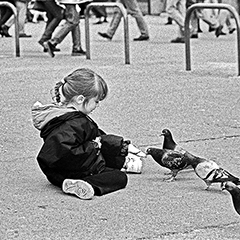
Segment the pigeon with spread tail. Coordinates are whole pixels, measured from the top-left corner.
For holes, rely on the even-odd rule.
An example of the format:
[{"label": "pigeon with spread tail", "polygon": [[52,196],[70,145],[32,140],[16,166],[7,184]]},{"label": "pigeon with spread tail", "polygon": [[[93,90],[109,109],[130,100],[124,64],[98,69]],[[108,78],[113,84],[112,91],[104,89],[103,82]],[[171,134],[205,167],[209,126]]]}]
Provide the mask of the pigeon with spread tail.
[{"label": "pigeon with spread tail", "polygon": [[236,184],[240,184],[240,179],[219,166],[216,162],[203,158],[197,157],[186,151],[184,155],[187,159],[187,160],[192,166],[197,176],[203,180],[206,184],[207,186],[206,190],[208,190],[211,184],[214,183],[221,183],[221,187],[222,186],[224,182],[231,181]]}]

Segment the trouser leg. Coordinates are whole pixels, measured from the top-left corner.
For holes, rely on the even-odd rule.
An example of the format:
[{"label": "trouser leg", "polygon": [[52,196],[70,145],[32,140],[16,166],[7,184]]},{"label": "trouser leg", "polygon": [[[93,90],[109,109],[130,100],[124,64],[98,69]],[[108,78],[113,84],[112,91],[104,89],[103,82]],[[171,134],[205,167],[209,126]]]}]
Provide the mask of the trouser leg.
[{"label": "trouser leg", "polygon": [[186,12],[186,0],[168,0],[167,3],[167,8],[166,10],[169,15],[179,26],[179,37],[184,37],[184,24]]},{"label": "trouser leg", "polygon": [[127,184],[127,175],[119,170],[116,169],[106,168],[103,172],[98,174],[89,176],[83,179],[85,181],[92,185],[95,191],[95,195],[103,195],[109,193],[125,188]]},{"label": "trouser leg", "polygon": [[219,25],[223,26],[225,24],[228,17],[230,18],[230,14],[228,10],[221,9],[219,13],[218,19],[219,23]]},{"label": "trouser leg", "polygon": [[107,33],[111,38],[114,35],[121,21],[122,15],[121,11],[117,8],[115,8],[114,11],[113,17],[110,23],[109,27],[107,31]]},{"label": "trouser leg", "polygon": [[[66,4],[65,16],[66,20],[59,30],[55,35],[51,42],[53,43],[51,44],[57,44],[61,43],[68,33],[78,26],[79,22],[79,15],[76,9],[75,5],[70,4]],[[76,38],[74,42],[79,41],[80,43],[80,40]],[[76,33],[78,30],[79,29],[75,29]],[[80,44],[79,42],[78,44]]]},{"label": "trouser leg", "polygon": [[198,22],[199,20],[196,14],[196,12],[193,12],[191,16],[191,22],[192,30],[192,34],[197,34],[198,32]]},{"label": "trouser leg", "polygon": [[73,27],[71,34],[72,32],[72,39],[73,43],[72,50],[75,51],[80,50],[81,48],[81,34],[79,25],[77,25],[74,29]]},{"label": "trouser leg", "polygon": [[5,24],[9,29],[14,23],[14,15],[12,15],[7,21]]},{"label": "trouser leg", "polygon": [[137,0],[122,0],[127,9],[127,12],[135,18],[137,25],[140,31],[141,35],[145,36],[149,36],[148,28],[143,16],[142,12],[141,11],[138,3]]},{"label": "trouser leg", "polygon": [[52,35],[54,31],[57,27],[61,21],[63,17],[63,9],[53,1],[43,1],[44,6],[47,12],[48,21],[44,32],[40,40],[40,42],[44,42],[50,39],[51,39]]},{"label": "trouser leg", "polygon": [[1,11],[0,26],[1,26],[6,23],[8,19],[12,16],[12,10],[6,7],[2,7]]},{"label": "trouser leg", "polygon": [[20,33],[24,34],[25,32],[24,28],[26,19],[27,7],[26,3],[24,2],[16,1],[16,6],[18,10],[18,17],[19,29],[19,33]]},{"label": "trouser leg", "polygon": [[186,11],[186,0],[168,0],[167,2],[167,6],[166,10],[170,17],[175,20],[178,25],[182,27],[184,27],[184,23]]},{"label": "trouser leg", "polygon": [[199,11],[197,11],[197,14],[199,18],[200,18],[209,25],[214,28],[217,28],[219,26],[219,22],[215,15],[213,15],[211,11],[208,10],[210,9],[203,9]]}]

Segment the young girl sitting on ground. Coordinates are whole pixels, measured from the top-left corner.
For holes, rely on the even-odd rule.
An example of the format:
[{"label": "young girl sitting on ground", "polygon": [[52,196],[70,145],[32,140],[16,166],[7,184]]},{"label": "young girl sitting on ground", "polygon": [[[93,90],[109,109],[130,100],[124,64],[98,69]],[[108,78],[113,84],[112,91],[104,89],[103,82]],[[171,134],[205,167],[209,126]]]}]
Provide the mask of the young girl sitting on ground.
[{"label": "young girl sitting on ground", "polygon": [[54,97],[55,103],[43,105],[39,102],[35,103],[32,108],[33,123],[36,128],[41,131],[40,135],[44,141],[43,145],[37,157],[37,160],[41,169],[51,183],[62,188],[63,192],[75,195],[81,199],[90,199],[95,195],[99,196],[105,194],[124,188],[127,183],[127,176],[125,172],[130,172],[141,173],[142,165],[141,157],[146,155],[120,136],[105,134],[89,116],[89,115],[107,95],[108,89],[106,82],[98,75],[90,69],[81,68],[76,70],[61,81],[57,83],[54,89]]}]

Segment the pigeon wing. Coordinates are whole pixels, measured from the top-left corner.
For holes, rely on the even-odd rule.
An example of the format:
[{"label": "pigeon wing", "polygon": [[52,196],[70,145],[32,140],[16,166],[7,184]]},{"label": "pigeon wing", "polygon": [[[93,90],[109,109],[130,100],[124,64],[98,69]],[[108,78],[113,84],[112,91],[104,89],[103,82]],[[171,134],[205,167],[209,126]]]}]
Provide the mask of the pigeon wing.
[{"label": "pigeon wing", "polygon": [[213,177],[212,174],[215,170],[220,168],[215,162],[210,160],[205,160],[207,161],[201,162],[196,166],[195,171],[198,177],[201,177],[199,178],[207,180],[211,181]]},{"label": "pigeon wing", "polygon": [[187,165],[187,163],[185,159],[183,154],[179,152],[173,151],[167,151],[164,155],[162,159],[162,162],[164,166],[170,169],[178,169],[180,170],[186,167]]}]

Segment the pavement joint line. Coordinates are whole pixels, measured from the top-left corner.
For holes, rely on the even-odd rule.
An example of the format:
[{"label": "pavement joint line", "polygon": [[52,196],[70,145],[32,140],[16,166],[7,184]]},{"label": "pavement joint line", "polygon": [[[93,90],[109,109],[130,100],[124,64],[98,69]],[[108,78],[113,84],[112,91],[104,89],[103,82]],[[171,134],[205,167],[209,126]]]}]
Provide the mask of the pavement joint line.
[{"label": "pavement joint line", "polygon": [[[182,140],[178,142],[180,143],[196,142],[207,141],[211,141],[221,139],[239,138],[240,136],[240,134],[235,134],[237,135],[232,135],[222,136],[216,137],[202,138],[196,139]],[[140,147],[146,147],[152,145],[150,146],[154,146],[161,145],[163,143],[161,142],[156,142],[158,143],[146,144],[137,145]]]},{"label": "pavement joint line", "polygon": [[[228,224],[216,225],[212,225],[199,228],[193,229],[187,231],[179,232],[166,232],[159,235],[153,237],[154,238],[165,237],[170,237],[172,236],[182,234],[180,235],[190,234],[196,232],[198,232],[204,230],[213,229],[211,230],[216,229],[224,229],[226,227],[230,227],[236,225],[237,225],[240,223],[236,221],[235,222],[227,223]],[[138,240],[143,239],[148,239],[149,238],[145,238],[137,238]],[[152,240],[152,237],[149,237],[150,240],[151,238]]]}]

